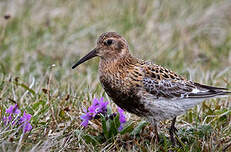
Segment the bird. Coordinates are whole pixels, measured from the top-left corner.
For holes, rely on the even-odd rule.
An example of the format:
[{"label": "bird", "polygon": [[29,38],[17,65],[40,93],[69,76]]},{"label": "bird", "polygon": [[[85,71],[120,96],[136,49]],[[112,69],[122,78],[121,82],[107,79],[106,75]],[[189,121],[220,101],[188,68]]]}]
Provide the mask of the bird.
[{"label": "bird", "polygon": [[86,55],[79,60],[72,66],[72,70],[86,61],[95,57],[100,57],[98,72],[100,82],[105,91],[115,104],[116,104],[121,108],[140,117],[145,117],[154,125],[158,140],[157,124],[158,125],[160,121],[171,119],[172,121],[169,131],[171,142],[175,145],[175,140],[174,135],[177,136],[177,130],[175,126],[176,117],[183,114],[188,110],[207,99],[231,95],[231,93],[227,88],[210,86],[191,81],[162,66],[155,64],[149,61],[145,61],[132,56],[129,50],[128,44],[126,40],[116,32],[105,32],[100,35],[97,41],[97,46]]}]

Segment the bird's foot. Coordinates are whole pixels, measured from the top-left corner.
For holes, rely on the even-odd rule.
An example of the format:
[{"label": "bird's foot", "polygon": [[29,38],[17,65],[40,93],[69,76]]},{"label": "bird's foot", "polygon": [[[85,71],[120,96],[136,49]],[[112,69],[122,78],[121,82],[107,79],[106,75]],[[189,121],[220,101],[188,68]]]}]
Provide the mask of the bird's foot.
[{"label": "bird's foot", "polygon": [[151,129],[155,129],[153,130],[154,136],[153,137],[155,141],[155,143],[159,144],[158,143],[160,142],[160,138],[158,132],[157,125],[156,125]]},{"label": "bird's foot", "polygon": [[154,138],[155,136],[155,141],[157,144],[161,141],[160,140],[159,134],[155,134]]},{"label": "bird's foot", "polygon": [[170,139],[174,147],[175,147],[177,141],[177,144],[181,147],[183,147],[181,142],[179,140],[177,133],[178,131],[176,127],[175,128],[175,123],[176,119],[175,117],[172,121],[171,127],[169,129]]},{"label": "bird's foot", "polygon": [[173,145],[174,148],[176,144],[176,143],[181,147],[183,147],[181,141],[180,143],[179,138],[177,134],[178,130],[174,127],[171,127],[169,130],[170,135],[170,139]]},{"label": "bird's foot", "polygon": [[174,147],[176,142],[175,143],[174,133],[176,136],[175,129],[174,130],[175,126],[173,129],[172,125],[169,130],[170,138],[170,139]]}]

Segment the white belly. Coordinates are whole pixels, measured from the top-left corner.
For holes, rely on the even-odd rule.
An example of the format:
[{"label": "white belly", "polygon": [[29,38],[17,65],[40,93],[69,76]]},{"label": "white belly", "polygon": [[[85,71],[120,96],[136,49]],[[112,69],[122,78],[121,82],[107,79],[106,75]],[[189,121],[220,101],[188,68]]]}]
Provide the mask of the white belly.
[{"label": "white belly", "polygon": [[152,115],[146,117],[152,119],[157,122],[168,119],[172,119],[177,116],[183,114],[188,110],[192,108],[203,101],[203,99],[197,99],[191,100],[187,99],[173,100],[175,99],[170,100],[166,99],[167,100],[161,99],[149,99],[147,98],[143,100],[145,107],[150,113],[148,113]]}]

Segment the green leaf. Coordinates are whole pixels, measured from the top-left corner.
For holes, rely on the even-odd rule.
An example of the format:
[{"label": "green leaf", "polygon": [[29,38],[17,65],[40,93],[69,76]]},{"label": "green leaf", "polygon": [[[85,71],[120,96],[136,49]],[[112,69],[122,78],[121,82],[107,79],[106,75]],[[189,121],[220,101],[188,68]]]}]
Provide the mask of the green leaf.
[{"label": "green leaf", "polygon": [[211,126],[209,125],[202,125],[198,127],[198,134],[200,138],[202,138],[209,135],[209,133],[210,135],[213,130]]},{"label": "green leaf", "polygon": [[107,114],[110,115],[113,113],[111,107],[109,106],[107,106]]},{"label": "green leaf", "polygon": [[34,115],[34,111],[31,107],[27,106],[29,107],[25,107],[27,108],[25,109],[27,113],[31,113],[29,114]]},{"label": "green leaf", "polygon": [[131,133],[133,131],[134,127],[134,122],[129,122],[131,123],[127,123],[123,128],[121,132],[120,130],[120,134],[122,135],[127,133]]},{"label": "green leaf", "polygon": [[102,115],[100,115],[102,124],[103,133],[106,139],[108,139],[109,135],[108,128],[107,130],[107,125],[105,117]]},{"label": "green leaf", "polygon": [[119,119],[119,115],[115,115],[117,116],[113,119],[114,120],[108,119],[109,124],[108,122],[109,126],[108,125],[109,128],[109,138],[111,138],[117,135],[118,133],[118,129],[120,125]]},{"label": "green leaf", "polygon": [[99,143],[96,137],[91,135],[85,134],[83,137],[86,143],[89,143],[87,144],[92,143],[94,145],[99,144]]},{"label": "green leaf", "polygon": [[38,109],[40,105],[44,106],[46,103],[46,101],[42,100],[37,101],[39,102],[35,102],[32,106],[33,109],[36,110]]},{"label": "green leaf", "polygon": [[30,88],[26,85],[22,83],[19,83],[15,82],[16,85],[19,86],[23,87],[25,89],[31,93],[35,96],[36,95],[35,91]]},{"label": "green leaf", "polygon": [[141,121],[138,125],[138,126],[134,128],[134,129],[131,133],[131,135],[135,135],[134,136],[138,135],[141,131],[148,123],[145,121]]},{"label": "green leaf", "polygon": [[118,113],[114,119],[113,118],[115,127],[118,131],[119,125],[120,127],[119,115]]}]

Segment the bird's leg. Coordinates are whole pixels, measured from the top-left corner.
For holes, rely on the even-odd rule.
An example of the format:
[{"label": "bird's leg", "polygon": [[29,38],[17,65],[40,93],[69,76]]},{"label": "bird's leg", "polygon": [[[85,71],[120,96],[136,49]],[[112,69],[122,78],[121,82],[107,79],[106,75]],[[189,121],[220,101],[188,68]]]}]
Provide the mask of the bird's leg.
[{"label": "bird's leg", "polygon": [[176,132],[178,131],[175,126],[176,118],[176,116],[172,121],[171,126],[169,130],[170,138],[173,145],[174,147],[175,145],[175,141],[174,134],[177,136]]},{"label": "bird's leg", "polygon": [[158,143],[160,140],[157,128],[157,124],[154,125],[155,141]]},{"label": "bird's leg", "polygon": [[183,147],[181,142],[179,140],[176,132],[178,132],[177,128],[175,127],[176,117],[172,120],[171,126],[169,130],[171,142],[172,142],[173,146],[175,146],[175,141],[174,134],[176,136],[177,142],[181,147]]}]

